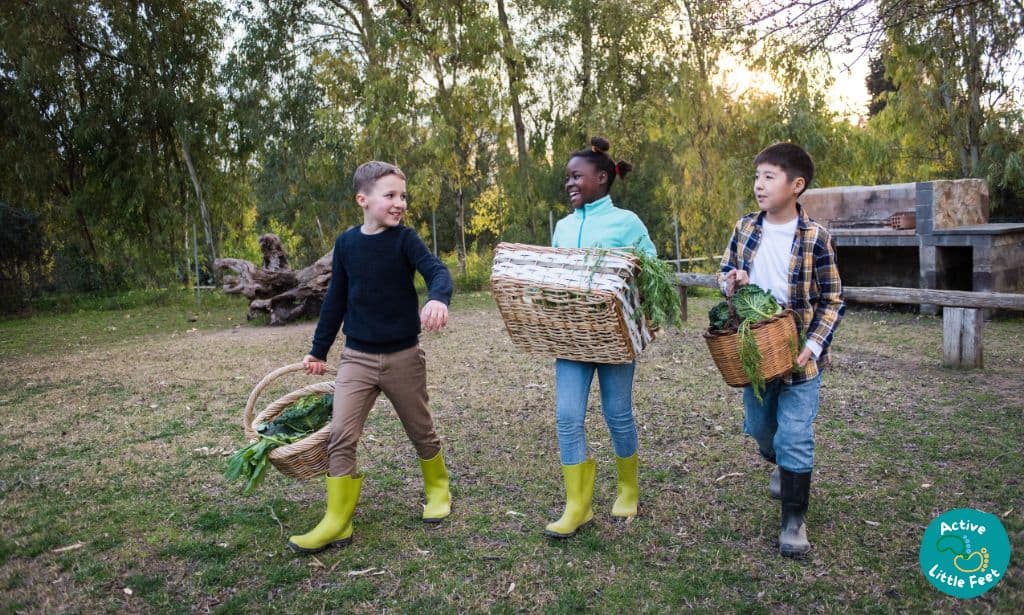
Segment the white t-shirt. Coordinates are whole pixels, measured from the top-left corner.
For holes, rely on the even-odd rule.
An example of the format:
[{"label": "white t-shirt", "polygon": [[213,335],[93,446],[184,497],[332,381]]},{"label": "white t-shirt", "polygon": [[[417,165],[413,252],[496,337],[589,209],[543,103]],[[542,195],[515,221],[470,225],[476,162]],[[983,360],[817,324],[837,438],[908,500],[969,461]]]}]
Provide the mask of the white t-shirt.
[{"label": "white t-shirt", "polygon": [[762,237],[749,271],[750,283],[758,286],[772,294],[781,306],[788,303],[790,286],[788,277],[790,266],[791,254],[798,218],[795,218],[789,222],[781,224],[773,224],[763,220]]},{"label": "white t-shirt", "polygon": [[[773,224],[763,220],[762,238],[749,271],[750,283],[769,291],[782,306],[788,304],[790,285],[788,279],[792,249],[798,218],[794,218],[791,222],[780,224]],[[812,352],[815,359],[819,358],[822,351],[822,346],[813,340],[808,339],[806,345]]]}]

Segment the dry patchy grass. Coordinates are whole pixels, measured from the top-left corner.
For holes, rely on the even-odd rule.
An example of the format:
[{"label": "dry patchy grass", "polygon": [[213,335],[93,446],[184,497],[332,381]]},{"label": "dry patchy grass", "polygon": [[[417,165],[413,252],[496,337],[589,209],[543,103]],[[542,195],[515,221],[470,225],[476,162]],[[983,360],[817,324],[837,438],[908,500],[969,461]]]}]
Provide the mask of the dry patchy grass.
[{"label": "dry patchy grass", "polygon": [[[608,513],[614,496],[613,453],[593,394],[587,437],[598,466],[594,523],[573,540],[552,543],[540,536],[544,524],[561,513],[562,489],[554,425],[551,361],[515,352],[488,295],[458,296],[448,331],[425,336],[431,400],[453,479],[454,513],[441,527],[425,527],[418,519],[421,486],[414,452],[384,399],[372,414],[358,454],[367,479],[357,513],[354,545],[314,557],[294,557],[283,547],[287,533],[306,530],[322,514],[322,482],[296,482],[273,471],[256,495],[246,498],[222,479],[223,456],[202,452],[240,446],[242,405],[252,385],[268,371],[302,358],[312,333],[312,323],[279,328],[235,325],[245,308],[231,302],[161,315],[133,313],[137,324],[124,331],[125,312],[0,323],[0,509],[0,608],[5,612],[434,612],[662,612],[686,609],[745,612],[862,611],[1020,611],[1024,604],[1024,575],[1016,557],[1002,582],[978,600],[956,601],[930,588],[917,567],[917,549],[925,526],[941,510],[967,506],[1001,515],[1014,546],[1024,545],[1024,490],[1021,485],[1024,395],[1024,320],[998,320],[986,325],[985,371],[961,372],[941,368],[941,319],[910,314],[856,310],[849,312],[833,346],[836,368],[826,375],[817,431],[818,454],[809,521],[814,550],[805,562],[783,560],[776,555],[778,505],[766,497],[767,468],[743,434],[740,394],[721,383],[699,335],[710,300],[694,300],[688,325],[663,333],[637,366],[635,401],[641,441],[642,514],[629,524],[613,522]],[[307,381],[296,375],[267,394],[266,401]]]}]

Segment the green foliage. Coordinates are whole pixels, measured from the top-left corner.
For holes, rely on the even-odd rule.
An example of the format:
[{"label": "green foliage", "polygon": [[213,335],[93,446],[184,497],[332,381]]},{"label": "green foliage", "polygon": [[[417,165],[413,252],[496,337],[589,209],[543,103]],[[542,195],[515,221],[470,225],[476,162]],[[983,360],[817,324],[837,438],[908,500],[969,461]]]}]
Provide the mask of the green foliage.
[{"label": "green foliage", "polygon": [[229,481],[244,480],[243,495],[250,495],[264,481],[270,452],[279,447],[296,442],[323,427],[330,420],[333,396],[328,394],[312,394],[296,401],[270,423],[257,427],[258,438],[235,452],[228,460],[224,475]]},{"label": "green foliage", "polygon": [[27,209],[14,208],[0,201],[0,311],[12,311],[20,307],[28,297],[29,291],[37,285],[39,275],[42,271],[42,261],[44,254],[44,237],[39,215]]},{"label": "green foliage", "polygon": [[773,296],[768,292],[755,285],[751,284],[738,288],[732,298],[732,304],[739,318],[745,322],[756,322],[767,319],[781,312],[781,308]]},{"label": "green foliage", "polygon": [[[327,251],[336,235],[362,218],[349,182],[356,165],[373,158],[397,163],[407,172],[411,202],[406,222],[437,237],[437,251],[457,254],[451,266],[460,288],[485,288],[487,278],[472,269],[498,240],[548,244],[551,224],[570,211],[564,193],[564,164],[595,133],[609,137],[614,157],[633,161],[636,171],[612,188],[613,199],[643,219],[659,252],[689,257],[719,253],[736,218],[751,209],[751,157],[772,141],[794,141],[809,150],[819,170],[815,186],[923,181],[943,177],[981,176],[989,181],[994,211],[1024,204],[1024,124],[1021,120],[1021,88],[1012,71],[1020,62],[1024,14],[1017,1],[924,4],[894,23],[878,22],[879,51],[870,76],[874,98],[867,122],[853,125],[827,104],[829,59],[813,49],[815,34],[843,28],[857,11],[830,13],[826,2],[809,9],[803,33],[756,46],[749,6],[735,1],[592,3],[575,0],[525,0],[501,3],[509,12],[503,24],[495,4],[480,1],[358,2],[350,0],[243,0],[228,18],[224,0],[164,0],[141,8],[96,0],[68,0],[56,3],[3,4],[0,18],[0,200],[32,212],[45,246],[37,276],[45,288],[86,291],[188,281],[194,227],[205,244],[203,224],[181,151],[187,144],[209,209],[211,242],[217,255],[259,260],[255,237],[272,230],[284,240],[293,266],[307,265]],[[731,89],[722,78],[736,58],[778,85],[769,92]],[[904,15],[897,1],[880,1],[878,15]]]},{"label": "green foliage", "polygon": [[642,313],[654,329],[669,325],[680,327],[682,323],[679,296],[674,271],[671,265],[639,249],[631,250],[640,259],[640,272],[636,279],[637,288],[640,294]]},{"label": "green foliage", "polygon": [[728,301],[721,301],[710,309],[709,316],[710,327],[715,330],[724,330],[729,328],[729,321],[732,316]]},{"label": "green foliage", "polygon": [[146,8],[88,0],[0,5],[0,104],[4,117],[0,147],[0,200],[17,203],[40,213],[51,250],[48,254],[52,283],[73,284],[77,290],[172,281],[184,259],[184,232],[199,215],[180,153],[186,139],[200,179],[209,194],[215,220],[229,223],[231,214],[220,207],[226,176],[215,157],[220,147],[215,138],[220,103],[213,71],[220,48],[222,6],[218,0],[166,0]]},{"label": "green foliage", "polygon": [[300,433],[310,433],[317,430],[330,420],[332,411],[333,395],[320,395],[314,394],[302,398],[296,401],[270,423],[265,425],[261,425],[257,430],[259,434],[267,436],[286,435]]},{"label": "green foliage", "polygon": [[[454,288],[457,293],[483,291],[488,290],[493,256],[491,251],[478,250],[474,248],[469,250],[465,257],[465,272],[460,272],[458,264],[458,254],[453,251],[441,255],[440,259],[452,275]],[[426,291],[425,285],[421,276],[417,275],[414,280],[416,289],[422,299]]]}]

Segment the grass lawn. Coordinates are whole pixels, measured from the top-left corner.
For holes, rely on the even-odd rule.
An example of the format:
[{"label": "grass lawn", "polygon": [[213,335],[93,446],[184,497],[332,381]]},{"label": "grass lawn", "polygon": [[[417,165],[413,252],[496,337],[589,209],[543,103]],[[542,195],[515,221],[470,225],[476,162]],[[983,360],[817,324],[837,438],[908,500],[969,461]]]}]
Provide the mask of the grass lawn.
[{"label": "grass lawn", "polygon": [[[448,331],[422,336],[428,359],[431,403],[452,473],[453,515],[437,528],[419,522],[421,483],[414,452],[386,400],[379,400],[359,447],[360,465],[366,476],[350,548],[297,557],[284,546],[288,534],[307,531],[323,512],[323,483],[288,479],[273,470],[254,496],[244,497],[222,477],[226,453],[244,443],[240,417],[248,391],[264,374],[305,355],[314,323],[272,328],[245,322],[245,302],[207,295],[201,306],[188,296],[164,303],[0,320],[0,613],[506,612],[673,612],[692,609],[719,612],[1022,612],[1024,602],[1024,319],[1001,319],[986,324],[984,371],[953,371],[941,367],[942,319],[905,313],[850,310],[833,344],[835,368],[826,374],[817,429],[818,452],[808,521],[813,550],[805,561],[784,560],[777,555],[778,504],[766,496],[769,468],[743,433],[740,393],[721,384],[700,335],[711,299],[691,299],[689,323],[662,334],[637,365],[635,401],[641,446],[641,515],[626,525],[609,517],[614,491],[614,455],[594,395],[587,425],[591,452],[598,464],[594,522],[572,540],[553,543],[542,536],[543,525],[560,515],[563,497],[553,414],[552,361],[514,350],[489,294],[457,295]],[[957,507],[974,507],[1000,516],[1016,551],[1000,584],[977,600],[957,601],[930,587],[917,564],[922,531],[937,513]],[[265,403],[311,380],[294,374],[265,395]]]}]

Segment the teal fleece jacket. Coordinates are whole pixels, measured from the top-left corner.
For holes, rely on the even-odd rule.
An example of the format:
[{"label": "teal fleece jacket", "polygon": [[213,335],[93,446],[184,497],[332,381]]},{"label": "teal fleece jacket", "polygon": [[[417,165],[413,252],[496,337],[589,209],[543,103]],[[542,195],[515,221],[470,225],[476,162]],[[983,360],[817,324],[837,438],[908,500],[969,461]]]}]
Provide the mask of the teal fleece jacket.
[{"label": "teal fleece jacket", "polygon": [[637,247],[652,256],[657,256],[656,249],[644,224],[634,212],[615,207],[609,194],[601,198],[576,209],[570,214],[558,221],[553,235],[552,246],[558,248],[612,248]]}]

